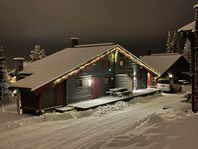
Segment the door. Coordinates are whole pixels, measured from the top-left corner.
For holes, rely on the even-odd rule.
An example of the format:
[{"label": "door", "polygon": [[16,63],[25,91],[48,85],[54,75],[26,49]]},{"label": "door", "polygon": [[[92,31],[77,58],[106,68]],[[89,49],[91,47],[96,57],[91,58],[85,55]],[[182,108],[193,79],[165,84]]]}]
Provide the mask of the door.
[{"label": "door", "polygon": [[64,83],[58,83],[55,87],[55,106],[57,106],[64,105],[65,95]]},{"label": "door", "polygon": [[151,75],[148,71],[147,76],[147,88],[150,88],[151,84]]},{"label": "door", "polygon": [[98,98],[98,88],[99,90],[98,85],[98,78],[96,77],[91,77],[91,90],[92,98]]}]

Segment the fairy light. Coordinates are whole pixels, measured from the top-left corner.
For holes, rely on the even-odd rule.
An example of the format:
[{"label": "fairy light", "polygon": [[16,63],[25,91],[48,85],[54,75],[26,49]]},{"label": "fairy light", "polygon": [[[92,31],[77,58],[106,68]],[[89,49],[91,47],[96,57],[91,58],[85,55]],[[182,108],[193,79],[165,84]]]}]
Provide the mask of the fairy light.
[{"label": "fairy light", "polygon": [[116,50],[115,55],[115,62],[117,62],[118,58],[118,50]]},{"label": "fairy light", "polygon": [[143,67],[152,72],[158,76],[160,76],[160,73],[150,67],[141,61],[135,56],[133,55],[129,52],[122,48],[118,45],[116,45],[118,46],[110,50],[109,51],[102,54],[91,60],[87,63],[80,66],[75,69],[70,71],[70,72],[63,76],[62,76],[55,81],[54,80],[54,85],[55,85],[69,78],[69,77],[78,73],[82,70],[91,65],[95,63],[106,56],[113,52],[115,52],[115,62],[117,62],[118,54],[119,51],[121,53],[130,59],[134,62],[138,64]]}]

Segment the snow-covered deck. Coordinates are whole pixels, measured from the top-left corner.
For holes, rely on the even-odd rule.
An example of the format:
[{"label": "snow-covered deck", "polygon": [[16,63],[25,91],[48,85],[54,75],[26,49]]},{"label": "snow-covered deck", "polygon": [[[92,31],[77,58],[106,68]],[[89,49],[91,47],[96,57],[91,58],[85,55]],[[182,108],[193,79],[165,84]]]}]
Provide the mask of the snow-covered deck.
[{"label": "snow-covered deck", "polygon": [[75,103],[67,105],[70,107],[73,107],[77,109],[81,109],[84,110],[97,107],[98,106],[99,106],[112,103],[119,101],[122,101],[131,99],[135,97],[142,96],[144,96],[158,92],[160,92],[160,90],[158,89],[152,88],[148,88],[150,89],[145,89],[134,91],[133,95],[124,97],[120,97],[106,96],[95,99],[92,99],[88,100]]}]

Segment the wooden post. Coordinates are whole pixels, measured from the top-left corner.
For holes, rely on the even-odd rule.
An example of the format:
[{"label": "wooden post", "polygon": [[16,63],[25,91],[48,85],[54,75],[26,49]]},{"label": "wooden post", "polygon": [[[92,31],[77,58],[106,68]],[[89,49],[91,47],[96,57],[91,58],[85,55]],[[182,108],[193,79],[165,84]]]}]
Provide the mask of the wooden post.
[{"label": "wooden post", "polygon": [[21,97],[19,89],[17,92],[17,97],[16,95],[17,101],[17,112],[18,114],[22,114],[23,112],[21,108]]}]

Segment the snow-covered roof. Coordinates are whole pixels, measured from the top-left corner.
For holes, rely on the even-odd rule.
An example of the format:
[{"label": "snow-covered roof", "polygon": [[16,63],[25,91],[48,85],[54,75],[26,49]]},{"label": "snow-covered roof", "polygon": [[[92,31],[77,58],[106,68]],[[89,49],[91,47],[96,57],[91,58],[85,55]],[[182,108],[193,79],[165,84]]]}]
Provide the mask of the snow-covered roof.
[{"label": "snow-covered roof", "polygon": [[141,58],[141,60],[149,65],[159,72],[160,72],[160,75],[163,75],[177,60],[182,57],[182,55],[177,53],[161,53],[163,54],[158,54],[146,55]]},{"label": "snow-covered roof", "polygon": [[198,4],[195,4],[194,6],[194,10],[196,8],[198,8]]},{"label": "snow-covered roof", "polygon": [[51,82],[56,80],[58,78],[63,77],[65,78],[79,72],[79,70],[86,67],[91,64],[92,61],[100,60],[101,55],[108,54],[117,50],[124,53],[125,54],[132,60],[148,70],[154,74],[158,75],[158,72],[146,64],[126,50],[120,46],[113,44],[115,45],[110,44],[112,45],[103,45],[84,47],[84,46],[64,49],[44,58],[27,65],[26,66],[22,72],[23,73],[31,73],[33,74],[29,76],[16,82],[16,83],[12,84],[12,87],[24,88],[28,88],[32,90],[33,91]]},{"label": "snow-covered roof", "polygon": [[195,21],[192,22],[184,26],[178,30],[178,32],[185,31],[190,31],[194,32],[195,28]]}]

